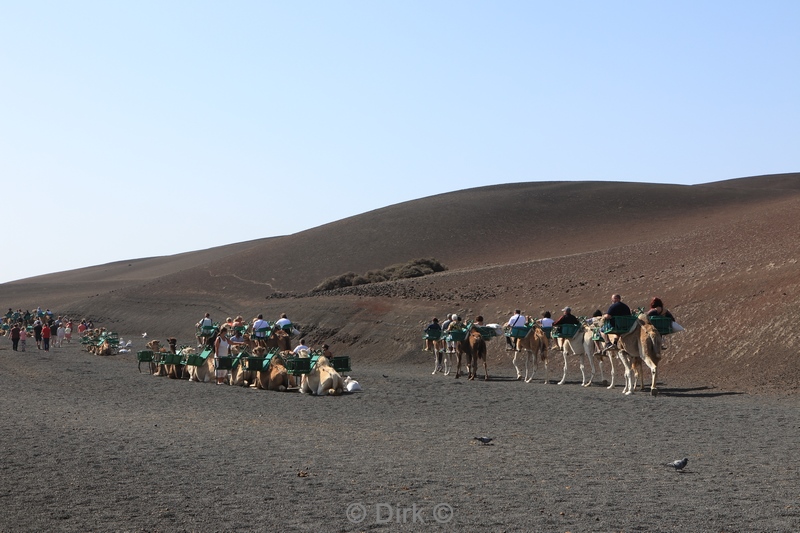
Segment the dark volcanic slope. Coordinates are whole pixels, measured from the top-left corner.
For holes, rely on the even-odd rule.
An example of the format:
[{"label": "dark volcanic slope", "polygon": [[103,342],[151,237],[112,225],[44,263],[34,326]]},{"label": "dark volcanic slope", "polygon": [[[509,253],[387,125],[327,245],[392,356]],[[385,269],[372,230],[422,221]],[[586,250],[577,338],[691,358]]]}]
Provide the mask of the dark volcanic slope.
[{"label": "dark volcanic slope", "polygon": [[[643,306],[652,294],[661,295],[689,328],[687,335],[674,338],[663,376],[751,388],[767,385],[785,391],[797,387],[796,340],[780,332],[800,317],[800,269],[796,268],[800,250],[800,174],[735,179],[699,186],[610,183],[527,183],[481,188],[439,195],[384,208],[286,237],[259,240],[176,256],[123,262],[0,285],[0,306],[15,307],[42,305],[74,314],[86,314],[126,332],[148,331],[191,337],[191,326],[206,310],[218,317],[289,311],[316,340],[331,339],[339,349],[378,360],[419,360],[418,334],[421,323],[433,314],[482,312],[489,320],[501,320],[509,310],[520,304],[531,314],[569,304],[584,314],[607,305],[609,291],[621,291],[629,303]],[[267,299],[274,291],[304,293],[327,277],[350,271],[361,272],[420,257],[435,257],[451,268],[449,272],[416,280],[375,285],[337,296]]]}]

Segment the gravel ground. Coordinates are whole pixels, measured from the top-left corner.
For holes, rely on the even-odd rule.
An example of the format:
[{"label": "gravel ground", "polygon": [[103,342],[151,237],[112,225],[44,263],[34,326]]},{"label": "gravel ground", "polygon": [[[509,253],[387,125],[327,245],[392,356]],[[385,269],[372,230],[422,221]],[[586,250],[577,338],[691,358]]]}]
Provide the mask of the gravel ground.
[{"label": "gravel ground", "polygon": [[[365,391],[336,397],[318,397],[176,381],[138,373],[134,353],[98,358],[75,344],[49,352],[12,352],[6,339],[0,340],[0,390],[2,417],[0,444],[5,451],[0,496],[2,531],[392,531],[403,530],[544,531],[800,531],[800,472],[800,398],[757,396],[703,387],[665,388],[657,398],[639,392],[629,397],[600,386],[583,389],[574,365],[564,386],[516,382],[510,360],[490,359],[490,382],[432,376],[427,354],[420,352],[419,363],[364,366],[353,360],[353,375]],[[663,463],[687,456],[690,462],[682,474]],[[473,436],[492,436],[491,445],[480,445]]]}]

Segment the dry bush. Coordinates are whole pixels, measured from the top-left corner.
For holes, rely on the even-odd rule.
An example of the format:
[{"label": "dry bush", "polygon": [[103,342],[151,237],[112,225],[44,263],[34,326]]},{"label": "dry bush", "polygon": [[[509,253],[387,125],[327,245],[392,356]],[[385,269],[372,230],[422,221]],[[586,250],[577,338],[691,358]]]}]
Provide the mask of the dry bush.
[{"label": "dry bush", "polygon": [[381,270],[371,270],[362,275],[351,272],[327,278],[310,291],[314,293],[347,287],[422,276],[447,270],[448,269],[437,260],[432,258],[420,258],[401,264],[392,265]]}]

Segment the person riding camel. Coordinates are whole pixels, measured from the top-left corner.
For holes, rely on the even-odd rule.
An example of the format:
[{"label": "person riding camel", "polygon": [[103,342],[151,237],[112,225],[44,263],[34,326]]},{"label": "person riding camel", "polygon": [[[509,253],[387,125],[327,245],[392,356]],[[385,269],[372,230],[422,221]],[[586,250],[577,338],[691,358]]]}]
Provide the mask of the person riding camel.
[{"label": "person riding camel", "polygon": [[[612,303],[603,317],[608,325],[612,328],[616,327],[615,321],[614,317],[621,316],[630,316],[631,312],[630,308],[622,302],[622,298],[620,294],[612,294]],[[612,348],[615,344],[610,341],[607,332],[600,332],[606,342],[605,349]]]}]

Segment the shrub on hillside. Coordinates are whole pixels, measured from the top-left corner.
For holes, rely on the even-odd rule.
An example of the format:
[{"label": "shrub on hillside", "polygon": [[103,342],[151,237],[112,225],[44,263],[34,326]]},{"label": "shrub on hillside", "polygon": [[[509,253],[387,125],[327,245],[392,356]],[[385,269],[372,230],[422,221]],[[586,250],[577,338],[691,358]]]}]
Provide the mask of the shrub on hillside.
[{"label": "shrub on hillside", "polygon": [[440,262],[432,258],[420,258],[401,264],[392,265],[381,270],[371,270],[362,275],[351,272],[327,278],[311,290],[312,293],[359,285],[423,276],[430,274],[447,270]]}]

